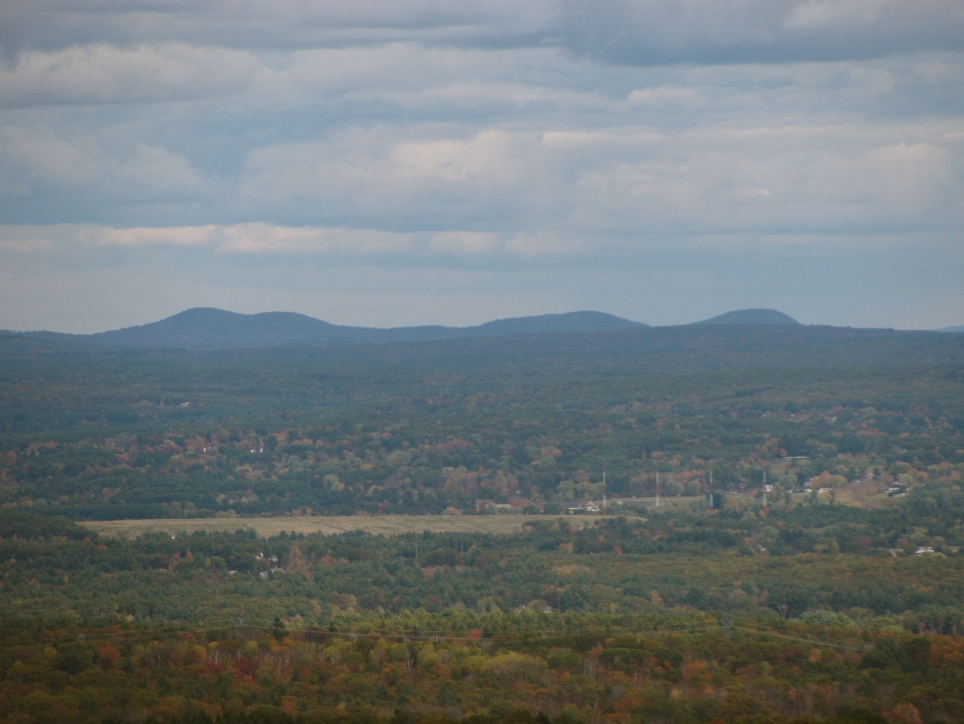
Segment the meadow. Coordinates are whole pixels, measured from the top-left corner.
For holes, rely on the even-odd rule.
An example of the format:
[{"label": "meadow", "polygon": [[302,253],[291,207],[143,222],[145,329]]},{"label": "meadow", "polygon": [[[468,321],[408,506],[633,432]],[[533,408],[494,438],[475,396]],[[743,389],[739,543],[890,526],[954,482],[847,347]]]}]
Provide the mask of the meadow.
[{"label": "meadow", "polygon": [[175,535],[204,531],[214,533],[252,530],[261,538],[277,537],[280,533],[307,535],[333,535],[357,531],[379,535],[398,535],[410,533],[435,532],[455,532],[507,534],[521,531],[526,518],[522,515],[448,516],[424,516],[385,515],[381,516],[336,516],[245,518],[169,519],[143,519],[108,521],[87,521],[82,525],[102,536],[133,539],[145,534],[160,532]]}]

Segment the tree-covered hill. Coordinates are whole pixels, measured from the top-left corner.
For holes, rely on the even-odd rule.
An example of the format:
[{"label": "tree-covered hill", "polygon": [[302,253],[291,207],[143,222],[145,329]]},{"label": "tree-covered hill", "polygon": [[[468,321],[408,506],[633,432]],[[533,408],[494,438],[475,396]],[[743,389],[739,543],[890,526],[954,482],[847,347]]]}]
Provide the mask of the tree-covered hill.
[{"label": "tree-covered hill", "polygon": [[353,533],[330,537],[285,535],[261,541],[249,533],[144,536],[133,541],[75,537],[68,522],[53,530],[45,515],[0,513],[0,715],[8,721],[73,722],[214,717],[271,724],[298,712],[312,721],[363,722],[467,720],[467,724],[588,724],[592,721],[715,721],[730,724],[809,722],[957,724],[963,720],[964,557],[959,553],[964,505],[960,480],[919,484],[899,508],[872,510],[811,502],[744,509],[655,511],[648,518],[532,517],[519,536],[430,534],[383,537]]},{"label": "tree-covered hill", "polygon": [[193,308],[160,321],[138,326],[87,335],[72,335],[41,332],[30,336],[111,346],[148,348],[227,349],[297,346],[328,346],[352,344],[379,344],[526,334],[586,332],[644,327],[648,326],[600,312],[584,311],[496,320],[471,327],[418,326],[382,329],[336,325],[297,313],[275,312],[245,315],[212,308]]},{"label": "tree-covered hill", "polygon": [[736,325],[794,325],[799,323],[790,316],[776,310],[756,308],[732,311],[703,321],[697,324]]},{"label": "tree-covered hill", "polygon": [[[793,721],[874,724],[964,723],[962,646],[964,581],[964,336],[788,326],[707,325],[349,347],[198,351],[116,348],[20,335],[0,335],[0,722],[185,721],[289,722],[289,715],[329,724],[467,721],[471,724],[675,724],[711,720],[735,724],[789,724]],[[148,535],[129,541],[97,537],[82,520],[124,518],[416,514],[480,515],[493,510],[519,514],[522,535],[436,534],[255,537],[252,533]],[[623,516],[560,515],[578,500],[653,497],[699,501],[652,509],[627,505]]]},{"label": "tree-covered hill", "polygon": [[654,495],[657,468],[670,491],[707,494],[711,466],[717,487],[756,494],[765,474],[788,491],[826,472],[837,488],[870,480],[881,490],[903,476],[903,486],[946,474],[964,461],[964,376],[961,365],[964,336],[798,327],[703,327],[316,349],[300,348],[208,352],[114,349],[10,335],[0,338],[0,505],[47,505],[58,514],[104,518],[276,513],[310,509],[317,513],[474,511],[478,499],[538,507],[600,496],[602,465],[608,464],[611,495]]}]

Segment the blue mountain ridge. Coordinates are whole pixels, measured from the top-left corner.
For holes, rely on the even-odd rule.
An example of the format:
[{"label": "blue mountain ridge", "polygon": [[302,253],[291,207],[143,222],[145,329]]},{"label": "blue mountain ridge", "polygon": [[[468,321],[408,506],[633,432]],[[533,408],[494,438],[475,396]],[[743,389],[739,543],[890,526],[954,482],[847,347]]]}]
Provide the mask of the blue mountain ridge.
[{"label": "blue mountain ridge", "polygon": [[200,349],[220,349],[288,346],[327,346],[331,345],[434,341],[449,339],[529,334],[608,331],[649,326],[601,312],[587,311],[503,319],[468,327],[423,326],[382,329],[336,325],[301,314],[289,312],[268,312],[247,315],[213,308],[192,308],[157,322],[94,334],[74,335],[40,332],[32,334],[49,338],[68,339],[110,346]]},{"label": "blue mountain ridge", "polygon": [[795,319],[779,311],[770,309],[755,308],[755,309],[736,310],[702,321],[695,324],[718,325],[795,325],[800,324]]},{"label": "blue mountain ridge", "polygon": [[[43,332],[29,333],[44,338],[80,341],[114,347],[172,348],[205,350],[300,346],[320,346],[439,341],[444,340],[522,335],[613,331],[646,328],[650,325],[595,311],[582,311],[502,319],[467,327],[450,327],[434,325],[390,328],[374,328],[337,325],[302,314],[290,312],[272,312],[244,314],[207,307],[196,307],[156,322],[93,334],[78,335]],[[697,323],[703,325],[794,325],[799,323],[777,310],[751,309],[735,311]]]}]

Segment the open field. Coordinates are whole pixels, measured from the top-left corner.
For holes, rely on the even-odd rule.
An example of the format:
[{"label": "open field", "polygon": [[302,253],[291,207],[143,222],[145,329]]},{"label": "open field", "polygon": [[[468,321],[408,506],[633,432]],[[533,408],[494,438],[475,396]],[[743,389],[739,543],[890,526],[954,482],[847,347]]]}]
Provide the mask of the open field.
[{"label": "open field", "polygon": [[[360,530],[370,533],[390,535],[427,531],[438,532],[479,532],[495,534],[518,533],[527,520],[551,520],[548,516],[531,518],[523,515],[445,516],[423,516],[387,515],[379,516],[237,518],[177,519],[154,519],[82,522],[82,525],[102,535],[130,539],[146,533],[165,532],[172,534],[200,531],[217,532],[233,532],[239,529],[254,530],[258,536],[266,538],[276,536],[283,532],[294,533],[331,535]],[[593,519],[606,516],[593,515]]]}]

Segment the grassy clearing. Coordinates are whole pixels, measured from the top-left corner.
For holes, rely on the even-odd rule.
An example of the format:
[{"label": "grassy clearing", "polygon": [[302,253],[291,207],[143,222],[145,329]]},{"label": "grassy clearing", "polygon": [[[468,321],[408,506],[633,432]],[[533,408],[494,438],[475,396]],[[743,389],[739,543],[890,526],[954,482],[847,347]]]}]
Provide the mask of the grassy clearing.
[{"label": "grassy clearing", "polygon": [[[118,520],[114,521],[92,521],[81,524],[103,536],[131,539],[146,533],[165,532],[172,535],[197,531],[220,532],[233,532],[239,529],[253,530],[262,538],[277,536],[280,532],[329,535],[361,530],[375,534],[393,535],[423,531],[442,532],[478,532],[500,534],[518,533],[527,520],[551,520],[548,516],[532,518],[521,515],[451,516],[421,516],[388,515],[382,516],[235,518]],[[593,515],[568,517],[572,522],[594,520],[604,516]]]}]

